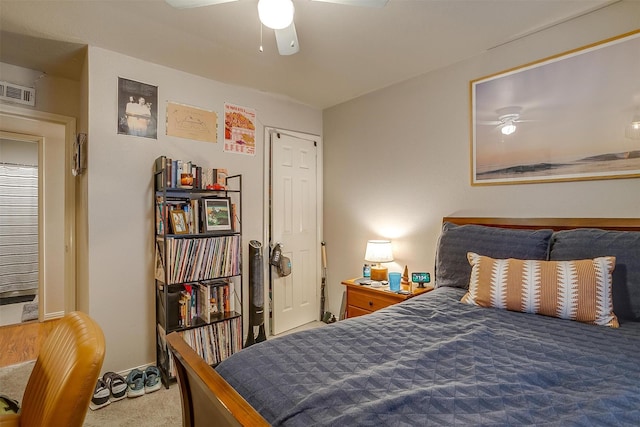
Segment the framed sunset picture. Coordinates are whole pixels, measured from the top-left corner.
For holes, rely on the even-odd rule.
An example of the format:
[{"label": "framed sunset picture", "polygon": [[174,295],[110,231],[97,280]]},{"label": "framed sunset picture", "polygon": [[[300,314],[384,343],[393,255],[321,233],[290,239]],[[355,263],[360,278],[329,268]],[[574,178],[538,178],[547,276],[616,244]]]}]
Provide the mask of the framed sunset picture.
[{"label": "framed sunset picture", "polygon": [[487,185],[640,177],[640,73],[640,30],[610,39],[470,82],[471,114],[471,185]]}]

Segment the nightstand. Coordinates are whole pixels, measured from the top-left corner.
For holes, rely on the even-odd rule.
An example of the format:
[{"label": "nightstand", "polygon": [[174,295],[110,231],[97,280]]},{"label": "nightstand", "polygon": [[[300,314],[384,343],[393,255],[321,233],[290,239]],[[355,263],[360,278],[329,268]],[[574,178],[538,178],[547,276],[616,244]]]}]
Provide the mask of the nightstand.
[{"label": "nightstand", "polygon": [[412,294],[406,295],[389,291],[388,285],[378,288],[373,288],[368,285],[360,285],[354,281],[358,279],[350,279],[341,282],[346,288],[346,317],[349,318],[369,314],[383,308],[406,300],[417,295],[431,291],[434,287],[430,286],[423,288],[414,288]]}]

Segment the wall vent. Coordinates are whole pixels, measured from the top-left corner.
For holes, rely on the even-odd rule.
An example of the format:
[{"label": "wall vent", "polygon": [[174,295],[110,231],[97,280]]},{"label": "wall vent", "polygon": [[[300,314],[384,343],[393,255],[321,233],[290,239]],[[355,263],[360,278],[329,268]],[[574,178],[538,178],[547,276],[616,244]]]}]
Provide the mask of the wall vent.
[{"label": "wall vent", "polygon": [[35,88],[26,87],[3,81],[0,81],[0,100],[6,101],[33,106],[35,106]]}]

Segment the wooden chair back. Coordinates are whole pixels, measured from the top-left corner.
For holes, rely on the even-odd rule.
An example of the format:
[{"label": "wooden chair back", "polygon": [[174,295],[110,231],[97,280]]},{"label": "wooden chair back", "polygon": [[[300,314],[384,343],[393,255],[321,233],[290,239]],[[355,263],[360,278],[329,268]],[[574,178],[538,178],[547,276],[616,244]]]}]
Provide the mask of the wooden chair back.
[{"label": "wooden chair back", "polygon": [[23,395],[20,412],[12,416],[0,416],[0,426],[51,426],[82,427],[101,369],[105,352],[105,341],[103,333],[98,324],[86,314],[81,312],[71,312],[63,317],[46,339],[38,355]]}]

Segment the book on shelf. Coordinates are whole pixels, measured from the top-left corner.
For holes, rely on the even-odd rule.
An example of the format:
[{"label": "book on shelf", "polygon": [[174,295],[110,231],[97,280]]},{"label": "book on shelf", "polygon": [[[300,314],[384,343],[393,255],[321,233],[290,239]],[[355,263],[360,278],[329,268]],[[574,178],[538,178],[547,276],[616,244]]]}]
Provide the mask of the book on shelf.
[{"label": "book on shelf", "polygon": [[164,156],[160,156],[155,160],[154,167],[154,171],[156,175],[155,181],[156,189],[166,188],[227,190],[227,184],[228,170],[225,168],[204,168],[193,163],[187,160],[174,159]]},{"label": "book on shelf", "polygon": [[224,313],[228,313],[231,306],[229,299],[231,295],[232,282],[225,280],[215,280],[210,282],[204,282],[199,284],[199,302],[199,316],[204,322],[209,323],[221,317]]},{"label": "book on shelf", "polygon": [[155,221],[156,227],[156,234],[164,234],[166,221],[166,206],[162,197],[156,197]]},{"label": "book on shelf", "polygon": [[[187,161],[177,160],[177,167],[179,175],[177,176],[177,187],[186,189],[190,189],[194,188],[193,184],[194,178],[192,167],[193,167],[191,161]],[[180,177],[178,181],[178,176]]]},{"label": "book on shelf", "polygon": [[167,367],[167,371],[171,377],[175,377],[176,370],[175,369],[175,362],[172,354],[168,349],[166,342],[166,332],[164,328],[157,322],[157,335],[158,339],[156,344],[161,347],[160,358],[158,361],[158,365],[165,366]]},{"label": "book on shelf", "polygon": [[166,280],[165,276],[164,261],[164,242],[161,240],[156,240],[155,247],[155,279],[162,282]]},{"label": "book on shelf", "polygon": [[173,168],[173,160],[165,156],[159,156],[154,163],[154,170],[156,178],[155,184],[157,189],[165,188],[169,188],[173,186],[171,182],[174,182]]},{"label": "book on shelf", "polygon": [[155,183],[156,189],[164,188],[167,184],[165,172],[167,165],[167,160],[166,156],[161,156],[156,159],[154,165],[155,179]]},{"label": "book on shelf", "polygon": [[199,297],[198,292],[199,285],[184,285],[184,289],[180,293],[179,305],[180,307],[179,327],[190,327],[196,325],[200,316],[199,315],[199,305],[198,301]]},{"label": "book on shelf", "polygon": [[[215,365],[221,362],[234,353],[242,349],[242,327],[240,318],[234,318],[226,322],[215,323],[192,329],[177,332],[190,347],[194,349],[209,365]],[[171,352],[167,352],[169,357],[168,364],[170,377],[176,377],[175,365]],[[157,326],[161,329],[160,325]]]},{"label": "book on shelf", "polygon": [[191,322],[192,318],[189,314],[190,313],[191,305],[190,301],[191,299],[191,286],[190,288],[180,292],[179,307],[179,327],[187,327],[191,326]]},{"label": "book on shelf", "polygon": [[194,239],[179,239],[167,237],[167,254],[165,254],[170,283],[194,282],[200,280],[206,280],[218,277],[227,277],[241,274],[240,263],[240,236],[236,235],[209,237]]}]

